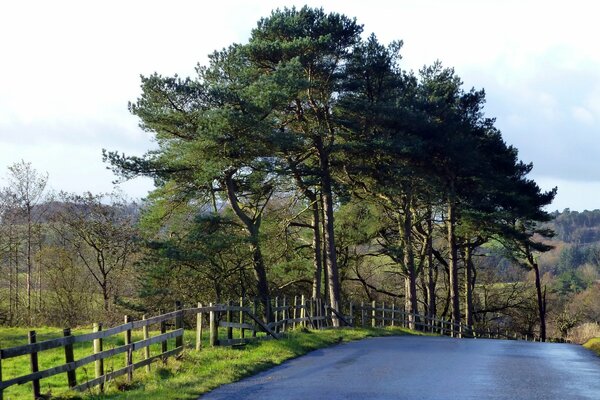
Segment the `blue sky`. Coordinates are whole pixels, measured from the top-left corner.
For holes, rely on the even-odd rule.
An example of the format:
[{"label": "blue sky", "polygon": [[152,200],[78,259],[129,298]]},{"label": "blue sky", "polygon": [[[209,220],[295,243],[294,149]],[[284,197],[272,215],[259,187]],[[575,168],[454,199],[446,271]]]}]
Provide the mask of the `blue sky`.
[{"label": "blue sky", "polygon": [[[559,194],[551,209],[569,208],[576,210],[600,208],[600,139],[600,54],[597,43],[600,33],[593,2],[581,0],[563,1],[466,1],[401,0],[255,1],[92,1],[2,1],[0,11],[0,180],[9,165],[22,159],[32,162],[36,169],[49,172],[51,186],[56,190],[106,192],[112,190],[112,175],[101,161],[101,149],[117,150],[130,154],[141,154],[153,146],[150,136],[139,129],[135,118],[127,112],[127,103],[139,96],[139,74],[192,75],[196,64],[205,62],[207,54],[235,42],[244,42],[258,19],[277,7],[308,4],[354,17],[365,26],[365,34],[373,32],[384,42],[400,39],[404,41],[403,67],[415,70],[438,59],[455,68],[467,87],[485,88],[487,95],[486,115],[495,117],[506,141],[519,149],[521,160],[534,163],[533,178],[544,188],[559,187]],[[123,191],[133,197],[143,197],[151,187],[151,181],[141,179],[121,185]]]}]

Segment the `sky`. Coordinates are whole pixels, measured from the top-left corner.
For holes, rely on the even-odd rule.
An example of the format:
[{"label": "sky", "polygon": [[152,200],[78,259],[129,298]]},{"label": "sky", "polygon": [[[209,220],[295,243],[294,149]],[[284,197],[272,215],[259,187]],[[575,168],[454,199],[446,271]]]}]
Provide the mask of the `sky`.
[{"label": "sky", "polygon": [[[191,76],[197,63],[206,64],[208,54],[236,42],[245,43],[257,21],[276,8],[307,5],[356,17],[367,35],[374,32],[381,42],[404,41],[402,68],[415,71],[438,60],[461,76],[466,88],[486,89],[486,116],[495,118],[506,142],[518,148],[520,158],[535,165],[530,176],[545,190],[558,186],[558,195],[549,210],[591,210],[600,208],[600,47],[600,27],[594,2],[585,0],[558,1],[520,0],[344,0],[296,1],[274,0],[167,1],[109,0],[97,1],[21,0],[0,2],[0,186],[4,186],[8,166],[24,159],[40,172],[48,172],[50,189],[74,192],[111,192],[116,178],[102,161],[102,148],[139,156],[153,147],[152,135],[139,129],[137,118],[129,113],[126,105],[140,96],[140,75],[153,74]],[[142,198],[153,188],[150,179],[138,179],[118,185],[130,198]]]}]

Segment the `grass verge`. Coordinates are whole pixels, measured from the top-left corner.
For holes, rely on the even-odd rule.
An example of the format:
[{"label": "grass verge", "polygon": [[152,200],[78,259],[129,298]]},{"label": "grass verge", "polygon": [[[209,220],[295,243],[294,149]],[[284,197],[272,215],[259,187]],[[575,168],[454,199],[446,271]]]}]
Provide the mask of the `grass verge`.
[{"label": "grass verge", "polygon": [[186,352],[178,359],[169,360],[168,365],[154,364],[150,373],[136,371],[136,380],[128,387],[121,381],[117,380],[108,385],[104,395],[89,393],[84,396],[85,399],[117,399],[146,400],[193,399],[221,385],[234,382],[280,364],[285,361],[302,355],[314,350],[349,341],[378,336],[394,336],[408,334],[420,334],[400,328],[365,329],[361,328],[343,329],[317,331],[301,330],[291,332],[285,339],[254,342],[240,348],[222,347],[206,348],[199,352],[191,350]]},{"label": "grass verge", "polygon": [[598,338],[593,338],[584,343],[583,346],[584,347],[593,351],[599,356],[600,356],[600,337],[596,337]]},{"label": "grass verge", "polygon": [[[6,348],[27,344],[27,331],[35,329],[38,342],[55,338],[62,337],[62,330],[57,328],[45,327],[28,328],[14,327],[8,328],[3,326],[0,330],[0,348]],[[64,373],[40,380],[41,394],[55,398],[78,398],[74,395],[62,395],[68,388],[66,375]],[[30,364],[30,358],[28,355],[2,360],[2,379],[7,380],[31,373]],[[39,369],[43,370],[65,364],[65,355],[63,347],[38,352]],[[22,385],[15,385],[5,389],[3,395],[5,400],[14,400],[32,398],[32,383],[27,383]],[[92,342],[83,342],[74,344],[74,356],[77,360],[93,354],[93,347]],[[105,359],[105,371],[111,371],[119,369],[125,366],[125,356],[122,354]],[[84,382],[94,378],[94,365],[93,363],[77,369],[77,382]],[[110,337],[104,340],[104,351],[124,344],[123,334]],[[73,329],[72,333],[76,335],[90,333],[92,329]],[[141,331],[133,331],[132,340],[137,341],[142,339]],[[134,362],[143,360],[143,353],[139,351],[133,354]],[[160,344],[156,344],[151,347],[151,353],[157,355],[160,351]],[[193,337],[193,332],[186,332],[190,344]],[[169,339],[169,348],[174,348],[174,339]],[[150,332],[154,335],[160,334],[157,332]]]}]

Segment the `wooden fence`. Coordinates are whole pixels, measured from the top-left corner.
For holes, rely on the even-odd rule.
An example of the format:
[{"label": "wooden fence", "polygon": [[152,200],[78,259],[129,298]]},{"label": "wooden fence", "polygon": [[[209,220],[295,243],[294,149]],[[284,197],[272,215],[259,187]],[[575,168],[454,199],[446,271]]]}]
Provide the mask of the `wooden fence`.
[{"label": "wooden fence", "polygon": [[[304,296],[276,298],[270,301],[272,321],[264,321],[258,313],[263,311],[260,302],[240,299],[239,303],[212,304],[183,309],[180,303],[176,303],[175,311],[135,321],[126,316],[124,324],[103,330],[101,325],[94,323],[94,331],[88,334],[72,335],[70,329],[65,329],[61,338],[37,342],[35,330],[29,333],[28,344],[0,350],[0,400],[3,400],[3,391],[10,386],[31,382],[34,399],[40,398],[40,380],[59,374],[65,374],[68,387],[79,392],[97,387],[102,391],[106,383],[121,375],[127,375],[127,380],[131,382],[135,370],[144,367],[149,371],[151,363],[177,355],[183,350],[184,318],[195,319],[195,323],[188,323],[196,328],[195,349],[201,350],[204,325],[203,321],[208,317],[209,342],[211,346],[227,346],[244,344],[257,339],[279,338],[287,332],[300,326],[320,329],[333,326],[335,320],[342,326],[382,327],[400,326],[437,334],[455,337],[521,339],[536,339],[525,336],[518,337],[498,330],[476,331],[472,327],[442,319],[407,313],[392,304],[381,303],[359,304],[349,303],[345,314],[337,312],[321,299],[306,299]],[[28,355],[30,359],[31,373],[2,381],[2,360]],[[65,363],[61,365],[40,370],[37,353],[63,347]],[[114,371],[105,372],[104,359],[124,353],[125,367]],[[76,370],[94,362],[94,379],[77,383]],[[92,355],[74,360],[73,345],[77,343],[89,343]],[[123,334],[123,345],[104,350],[103,342],[106,338]],[[132,343],[133,330],[141,330],[143,339]],[[136,350],[142,352],[143,360],[133,363],[133,354]],[[150,346],[155,344],[160,344],[159,354],[151,355]],[[158,328],[158,334],[150,337],[151,327]],[[174,348],[168,349],[169,338],[174,344]]]}]

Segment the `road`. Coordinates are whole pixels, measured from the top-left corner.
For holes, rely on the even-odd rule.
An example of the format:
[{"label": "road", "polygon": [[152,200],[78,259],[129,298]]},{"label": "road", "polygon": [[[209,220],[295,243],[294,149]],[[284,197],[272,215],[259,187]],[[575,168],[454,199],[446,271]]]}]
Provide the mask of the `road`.
[{"label": "road", "polygon": [[257,375],[233,384],[223,386],[203,396],[201,400],[242,399],[264,400],[273,399],[407,399],[432,400],[473,399],[514,400],[525,399],[538,400],[600,399],[600,358],[578,345],[483,339],[455,339],[440,337],[401,336],[397,337],[372,338],[315,351]]}]

